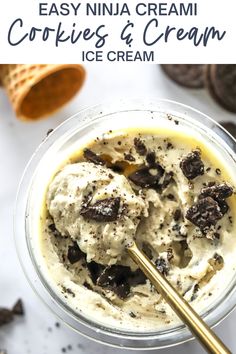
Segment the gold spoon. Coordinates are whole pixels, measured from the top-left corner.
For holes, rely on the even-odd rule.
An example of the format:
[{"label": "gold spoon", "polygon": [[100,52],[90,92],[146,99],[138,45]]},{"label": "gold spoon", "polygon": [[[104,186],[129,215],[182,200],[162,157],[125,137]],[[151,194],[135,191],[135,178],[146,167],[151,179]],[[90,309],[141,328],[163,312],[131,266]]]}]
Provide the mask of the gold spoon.
[{"label": "gold spoon", "polygon": [[207,352],[215,354],[231,354],[230,350],[226,347],[220,339],[209,327],[193,309],[189,304],[173,287],[168,281],[159,271],[143,252],[139,250],[135,242],[127,247],[127,250],[130,256],[145,274],[158,291],[172,308],[175,312],[182,320],[188,327],[193,334],[199,341],[206,350]]}]

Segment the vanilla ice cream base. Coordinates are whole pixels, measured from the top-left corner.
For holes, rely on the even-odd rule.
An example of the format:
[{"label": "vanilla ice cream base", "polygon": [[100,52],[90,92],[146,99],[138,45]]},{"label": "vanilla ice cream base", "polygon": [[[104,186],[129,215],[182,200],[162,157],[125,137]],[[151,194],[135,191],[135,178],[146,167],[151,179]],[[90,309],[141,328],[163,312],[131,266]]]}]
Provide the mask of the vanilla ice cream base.
[{"label": "vanilla ice cream base", "polygon": [[[60,260],[50,237],[44,232],[46,219],[46,193],[48,185],[53,179],[58,170],[69,163],[81,160],[83,147],[90,147],[93,151],[107,155],[112,156],[113,162],[121,160],[122,149],[114,149],[117,140],[121,139],[129,145],[138,132],[149,148],[153,144],[147,139],[154,136],[154,145],[160,139],[168,138],[176,148],[168,154],[168,159],[163,158],[162,165],[170,170],[179,168],[174,151],[181,151],[187,153],[197,147],[201,149],[203,162],[208,166],[214,166],[221,169],[221,175],[216,177],[213,167],[206,180],[206,175],[197,177],[196,190],[199,190],[201,183],[208,180],[226,181],[235,186],[235,177],[227,162],[214,148],[209,140],[199,135],[196,140],[195,131],[191,136],[189,130],[186,134],[175,126],[169,129],[148,129],[143,127],[138,129],[127,128],[123,130],[113,130],[102,136],[100,132],[94,133],[94,137],[73,151],[68,149],[56,159],[46,175],[39,174],[32,189],[30,197],[38,195],[38,202],[33,205],[40,205],[42,208],[34,208],[29,224],[29,231],[32,227],[39,232],[30,233],[31,247],[39,270],[48,284],[67,306],[91,321],[106,326],[126,331],[154,331],[165,330],[181,323],[175,314],[155,290],[150,291],[151,287],[148,281],[146,285],[138,285],[130,297],[124,300],[119,299],[111,292],[104,297],[101,293],[86,288],[82,285],[88,275],[86,271],[82,272],[77,277],[74,272],[68,271]],[[182,283],[182,290],[187,290],[188,286],[203,279],[207,272],[205,260],[210,258],[215,251],[224,257],[224,266],[222,270],[216,272],[209,282],[205,283],[199,291],[196,299],[190,303],[201,314],[213,306],[235,279],[235,272],[236,262],[234,254],[235,250],[234,232],[235,228],[235,202],[232,196],[228,201],[230,212],[233,217],[233,223],[230,227],[230,231],[223,232],[220,244],[216,247],[204,238],[197,238],[192,241],[194,253],[187,267],[176,270],[176,268],[171,269],[168,278],[175,286],[179,279]],[[189,190],[187,179],[178,172],[179,178],[177,191],[172,189],[168,192],[177,193],[182,203],[187,203],[186,194]],[[147,227],[148,218],[137,232],[156,247],[160,247],[160,242],[155,239],[150,222]],[[160,202],[157,195],[153,196],[151,190],[147,190],[147,197],[154,205]],[[71,290],[73,296],[62,294],[61,285]],[[162,206],[160,213],[159,224],[168,211]],[[187,301],[192,296],[192,292],[184,291]],[[142,158],[135,155],[137,164],[141,163]],[[107,145],[99,144],[105,139],[108,143]],[[101,138],[100,142],[94,140],[97,136]],[[225,221],[221,221],[223,230]],[[129,314],[135,313],[135,319]],[[196,261],[202,260],[197,266]],[[191,275],[192,282],[188,282]],[[36,185],[38,193],[35,192]]]}]

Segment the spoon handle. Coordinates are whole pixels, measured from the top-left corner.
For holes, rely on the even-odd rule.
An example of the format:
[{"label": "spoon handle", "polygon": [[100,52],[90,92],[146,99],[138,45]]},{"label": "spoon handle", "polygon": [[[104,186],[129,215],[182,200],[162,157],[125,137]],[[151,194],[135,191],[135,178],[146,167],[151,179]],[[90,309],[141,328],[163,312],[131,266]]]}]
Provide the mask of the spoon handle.
[{"label": "spoon handle", "polygon": [[207,352],[215,354],[229,354],[231,353],[224,344],[217,336],[201,318],[193,309],[189,304],[173,287],[169,282],[159,271],[143,252],[139,250],[139,249],[134,242],[133,244],[128,246],[127,249],[131,257],[140,268],[155,287],[156,289],[163,297],[176,313],[188,327],[193,334],[200,342]]}]

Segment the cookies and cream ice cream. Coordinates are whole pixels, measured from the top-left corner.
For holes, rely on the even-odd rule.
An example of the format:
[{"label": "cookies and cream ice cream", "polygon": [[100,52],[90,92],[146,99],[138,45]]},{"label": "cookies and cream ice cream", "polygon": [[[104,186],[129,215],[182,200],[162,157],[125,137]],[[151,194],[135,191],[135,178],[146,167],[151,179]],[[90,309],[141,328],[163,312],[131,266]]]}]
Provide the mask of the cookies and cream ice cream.
[{"label": "cookies and cream ice cream", "polygon": [[137,330],[141,331],[163,329],[176,324],[178,320],[175,314],[129,257],[125,249],[126,245],[134,240],[179,292],[200,312],[212,303],[231,279],[235,270],[236,262],[233,255],[236,247],[235,230],[234,182],[229,177],[224,166],[203,144],[191,137],[175,135],[173,131],[166,136],[157,132],[140,130],[139,132],[131,131],[110,131],[97,138],[70,158],[65,165],[59,169],[47,188],[44,208],[46,215],[42,222],[42,252],[50,274],[66,302],[77,311],[106,325],[128,330]]}]

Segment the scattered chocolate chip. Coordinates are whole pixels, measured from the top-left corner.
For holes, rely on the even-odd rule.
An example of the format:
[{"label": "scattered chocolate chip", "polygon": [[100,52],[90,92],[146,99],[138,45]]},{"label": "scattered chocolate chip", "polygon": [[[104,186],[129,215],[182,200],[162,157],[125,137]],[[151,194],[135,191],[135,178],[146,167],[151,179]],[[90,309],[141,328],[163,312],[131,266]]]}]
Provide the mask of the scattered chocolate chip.
[{"label": "scattered chocolate chip", "polygon": [[150,151],[152,152],[148,152],[146,156],[146,160],[149,166],[154,166],[156,163],[156,155],[154,151]]},{"label": "scattered chocolate chip", "polygon": [[112,198],[108,198],[96,201],[94,204],[90,204],[85,203],[82,207],[80,213],[85,219],[93,220],[99,222],[111,222],[117,220],[120,206],[120,198],[118,197],[114,198],[110,197]]},{"label": "scattered chocolate chip", "polygon": [[77,262],[82,259],[85,255],[80,249],[77,243],[75,242],[74,241],[73,245],[68,247],[68,250],[67,257],[70,263],[73,264]]},{"label": "scattered chocolate chip", "polygon": [[213,198],[209,197],[205,197],[205,198],[200,199],[188,210],[186,214],[186,218],[191,222],[198,227],[199,227],[202,232],[206,232],[211,226],[215,226],[218,220],[219,221],[223,216],[223,215],[220,210],[220,208],[218,204]]},{"label": "scattered chocolate chip", "polygon": [[90,162],[91,162],[97,165],[105,165],[105,161],[102,158],[92,151],[89,149],[87,148],[83,150],[83,152],[84,158]]},{"label": "scattered chocolate chip", "polygon": [[215,171],[217,175],[221,175],[221,170],[218,168],[217,167]]},{"label": "scattered chocolate chip", "polygon": [[135,160],[134,156],[132,154],[128,154],[124,153],[124,159],[131,162],[134,162]]},{"label": "scattered chocolate chip", "polygon": [[14,315],[16,315],[23,316],[24,314],[24,310],[23,303],[21,299],[18,299],[14,306],[13,305],[12,311]]},{"label": "scattered chocolate chip", "polygon": [[195,300],[197,298],[197,294],[199,290],[199,285],[197,284],[195,284],[193,288],[193,292],[190,300],[191,302]]},{"label": "scattered chocolate chip", "polygon": [[167,276],[169,272],[169,267],[165,259],[161,257],[160,258],[159,256],[155,262],[157,268],[163,275]]},{"label": "scattered chocolate chip", "polygon": [[182,158],[184,159],[180,162],[180,167],[185,177],[191,180],[195,178],[200,175],[203,175],[204,173],[204,165],[202,161],[200,156],[200,152],[197,150],[190,152],[186,157]]},{"label": "scattered chocolate chip", "polygon": [[7,324],[13,321],[14,315],[13,317],[13,312],[11,310],[4,308],[0,308],[0,326]]},{"label": "scattered chocolate chip", "polygon": [[49,136],[53,131],[53,129],[52,128],[48,130],[46,136]]},{"label": "scattered chocolate chip", "polygon": [[223,183],[221,184],[215,185],[206,187],[201,190],[199,198],[203,198],[208,196],[219,202],[220,201],[225,201],[223,200],[229,197],[233,194],[233,190],[232,187],[225,183]]},{"label": "scattered chocolate chip", "polygon": [[129,313],[130,317],[135,318],[137,317],[134,312],[130,311]]},{"label": "scattered chocolate chip", "polygon": [[168,142],[166,147],[168,151],[169,150],[174,148],[174,147],[172,143]]},{"label": "scattered chocolate chip", "polygon": [[182,213],[180,209],[176,209],[174,213],[174,217],[173,215],[174,221],[179,221],[182,215]]},{"label": "scattered chocolate chip", "polygon": [[134,138],[134,144],[136,152],[140,155],[143,156],[147,154],[147,149],[145,145],[141,139],[139,138]]},{"label": "scattered chocolate chip", "polygon": [[154,168],[150,168],[146,166],[142,167],[128,176],[129,179],[135,184],[141,187],[146,188],[153,188],[158,187],[158,183],[163,175],[164,174],[164,170],[160,165],[156,164]]},{"label": "scattered chocolate chip", "polygon": [[175,196],[172,194],[170,193],[165,197],[171,201],[175,201]]}]

